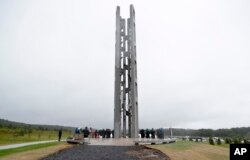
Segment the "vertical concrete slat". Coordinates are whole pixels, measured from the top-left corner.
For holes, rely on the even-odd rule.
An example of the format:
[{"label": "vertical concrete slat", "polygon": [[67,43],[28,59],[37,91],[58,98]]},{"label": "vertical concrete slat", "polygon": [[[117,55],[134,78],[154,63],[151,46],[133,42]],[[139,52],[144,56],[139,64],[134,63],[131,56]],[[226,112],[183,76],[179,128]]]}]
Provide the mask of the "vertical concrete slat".
[{"label": "vertical concrete slat", "polygon": [[115,53],[115,78],[114,97],[114,138],[120,138],[121,134],[121,102],[120,97],[121,93],[120,89],[121,77],[121,66],[120,45],[121,41],[120,34],[120,23],[121,19],[120,14],[120,8],[121,7],[117,6],[116,13],[116,34]]}]

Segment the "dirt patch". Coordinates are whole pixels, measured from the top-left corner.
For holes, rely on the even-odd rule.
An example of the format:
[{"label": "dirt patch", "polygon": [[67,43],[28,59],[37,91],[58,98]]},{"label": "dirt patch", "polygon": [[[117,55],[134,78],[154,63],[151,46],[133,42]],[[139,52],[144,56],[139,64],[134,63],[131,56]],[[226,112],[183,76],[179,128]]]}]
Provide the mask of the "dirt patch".
[{"label": "dirt patch", "polygon": [[4,157],[0,158],[3,160],[34,160],[38,160],[48,156],[54,154],[58,153],[64,150],[72,147],[72,145],[65,143],[63,143],[58,145],[45,148],[38,149],[30,151],[27,151],[19,153],[14,154]]},{"label": "dirt patch", "polygon": [[127,152],[127,154],[131,156],[136,157],[140,160],[170,160],[170,159],[167,155],[160,151],[159,150],[150,148],[142,145],[137,147],[133,150]]}]

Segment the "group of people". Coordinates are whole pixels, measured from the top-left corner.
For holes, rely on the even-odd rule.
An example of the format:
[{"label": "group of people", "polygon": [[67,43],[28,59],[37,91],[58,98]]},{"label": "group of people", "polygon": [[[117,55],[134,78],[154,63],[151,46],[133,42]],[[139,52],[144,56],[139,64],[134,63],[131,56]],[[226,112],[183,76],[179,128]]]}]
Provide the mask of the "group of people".
[{"label": "group of people", "polygon": [[84,138],[87,138],[89,136],[90,132],[91,131],[87,128],[89,127],[85,127],[83,130],[81,127],[79,127],[75,129],[75,135],[79,135],[82,134]]},{"label": "group of people", "polygon": [[83,129],[79,127],[80,128],[76,128],[75,131],[75,135],[80,135],[82,133],[84,138],[88,138],[86,137],[93,138],[100,138],[100,136],[103,138],[111,138],[111,133],[113,136],[114,131],[109,130],[111,129],[105,129],[107,130],[103,129],[99,130],[91,128],[86,127]]},{"label": "group of people", "polygon": [[[113,137],[114,133],[114,130],[107,129],[103,129],[99,130],[91,128],[86,127],[83,129],[79,127],[77,129],[76,127],[74,134],[75,132],[75,137],[78,139],[80,139],[80,135],[83,135],[84,138],[100,138],[100,135],[103,138],[109,138]],[[156,138],[156,134],[158,138],[164,138],[164,130],[160,128],[161,129],[154,130],[153,127],[150,131],[150,129],[141,129],[140,132],[141,138]],[[62,135],[62,130],[60,129],[58,133],[58,141],[60,142]]]},{"label": "group of people", "polygon": [[100,135],[102,138],[111,138],[111,134],[113,138],[114,132],[114,131],[110,129],[105,129],[107,130],[103,129],[102,129],[98,131],[96,130],[98,134],[98,138],[97,136],[98,139]]},{"label": "group of people", "polygon": [[155,130],[152,128],[151,130],[149,129],[145,129],[147,130],[141,129],[140,132],[141,138],[154,138],[152,139],[156,138],[157,135],[158,138],[162,138],[163,140],[164,136],[164,130],[163,129],[159,129]]}]

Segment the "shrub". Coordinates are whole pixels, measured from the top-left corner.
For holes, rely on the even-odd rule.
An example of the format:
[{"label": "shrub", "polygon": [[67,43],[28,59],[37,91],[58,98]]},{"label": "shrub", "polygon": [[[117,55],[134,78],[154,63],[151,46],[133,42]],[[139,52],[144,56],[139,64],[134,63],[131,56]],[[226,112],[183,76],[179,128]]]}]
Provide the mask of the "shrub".
[{"label": "shrub", "polygon": [[221,145],[221,141],[219,137],[217,140],[217,144],[220,145]]},{"label": "shrub", "polygon": [[240,144],[240,140],[238,138],[234,138],[233,142],[235,143],[233,144]]}]

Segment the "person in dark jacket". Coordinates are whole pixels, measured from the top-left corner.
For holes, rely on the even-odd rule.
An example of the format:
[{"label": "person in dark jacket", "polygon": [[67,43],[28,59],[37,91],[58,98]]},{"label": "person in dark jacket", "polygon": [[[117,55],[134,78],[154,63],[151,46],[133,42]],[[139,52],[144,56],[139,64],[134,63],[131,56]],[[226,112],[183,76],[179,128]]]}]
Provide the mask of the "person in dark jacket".
[{"label": "person in dark jacket", "polygon": [[149,129],[146,129],[146,138],[150,138],[150,133]]},{"label": "person in dark jacket", "polygon": [[62,130],[60,129],[58,133],[58,140],[60,143],[62,135]]},{"label": "person in dark jacket", "polygon": [[88,138],[90,132],[89,131],[88,127],[86,126],[84,130],[83,129],[84,138]]},{"label": "person in dark jacket", "polygon": [[145,138],[145,130],[143,129],[140,130],[141,138]]}]

